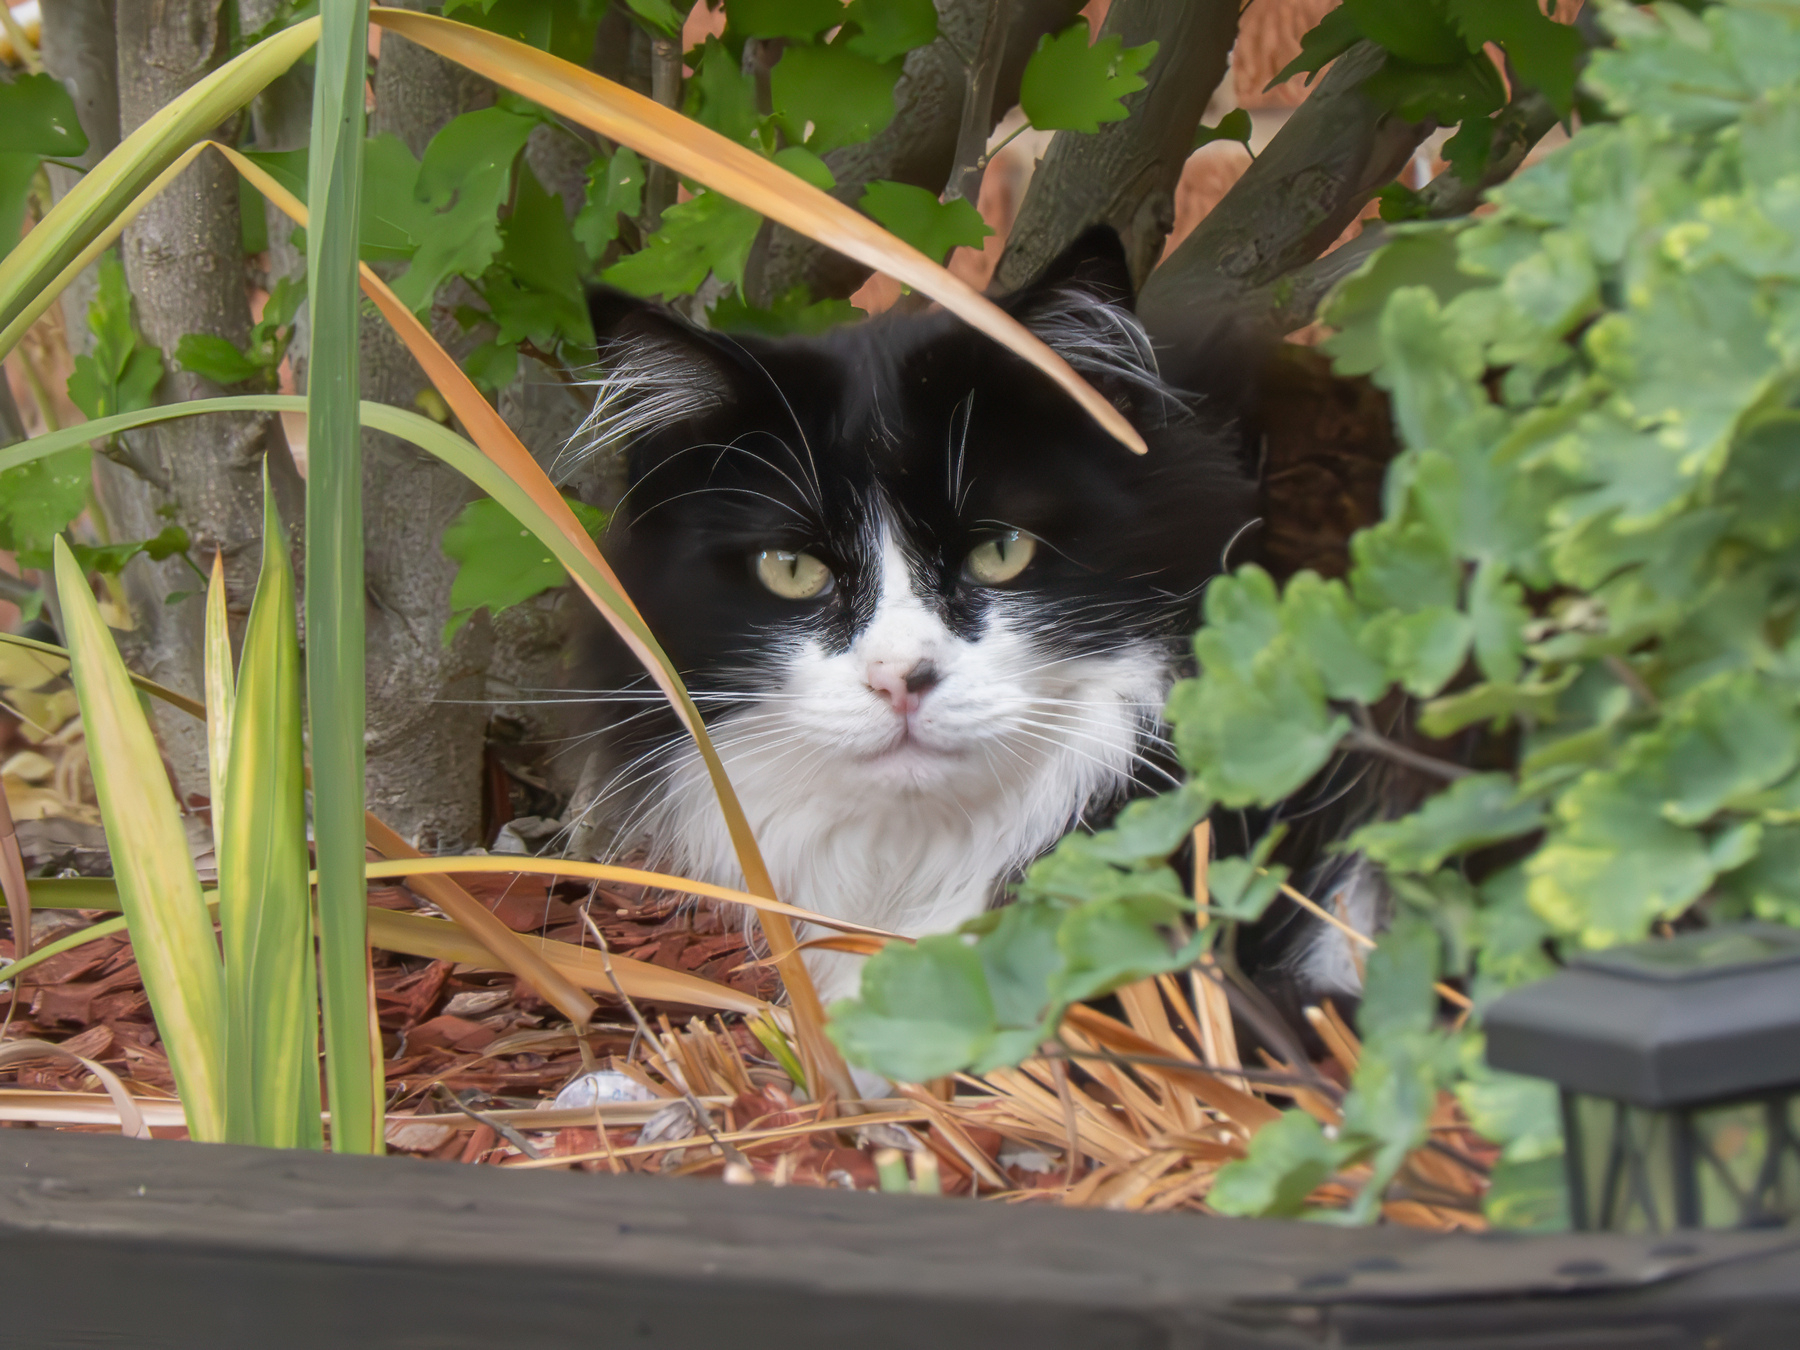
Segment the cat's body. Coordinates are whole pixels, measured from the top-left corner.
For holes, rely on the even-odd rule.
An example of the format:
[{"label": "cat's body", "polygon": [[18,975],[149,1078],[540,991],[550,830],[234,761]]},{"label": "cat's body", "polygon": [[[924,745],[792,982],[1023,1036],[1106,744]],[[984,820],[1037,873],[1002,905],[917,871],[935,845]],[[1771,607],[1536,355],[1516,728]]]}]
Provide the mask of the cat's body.
[{"label": "cat's body", "polygon": [[[1170,785],[1157,713],[1182,666],[1202,589],[1254,516],[1243,431],[1229,397],[1179,398],[1160,380],[1147,340],[1124,306],[1124,266],[1114,247],[1089,245],[1007,306],[1116,402],[1147,438],[1149,455],[1131,455],[1037,371],[946,314],[874,320],[815,339],[730,339],[686,329],[662,311],[606,295],[594,302],[608,376],[588,439],[628,443],[630,484],[607,548],[623,582],[694,692],[784,900],[908,935],[948,929],[1001,899],[1007,882],[1075,824],[1099,822],[1129,795]],[[620,711],[608,719],[617,772],[592,809],[610,816],[616,850],[646,850],[654,864],[722,884],[742,881],[699,757],[624,654],[602,641],[590,677]],[[827,1000],[855,993],[858,958],[817,952],[808,958]]]}]

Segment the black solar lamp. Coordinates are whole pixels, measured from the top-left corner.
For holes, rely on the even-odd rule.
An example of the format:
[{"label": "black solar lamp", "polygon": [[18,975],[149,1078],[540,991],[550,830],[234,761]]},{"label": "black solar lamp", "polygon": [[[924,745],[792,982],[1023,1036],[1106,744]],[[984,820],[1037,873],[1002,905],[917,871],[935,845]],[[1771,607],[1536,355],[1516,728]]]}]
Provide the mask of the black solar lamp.
[{"label": "black solar lamp", "polygon": [[1674,1228],[1728,1228],[1781,1224],[1800,1217],[1800,931],[1766,924],[1734,924],[1582,955],[1553,977],[1509,993],[1492,1004],[1485,1017],[1488,1061],[1494,1068],[1553,1080],[1560,1088],[1571,1221],[1576,1229],[1657,1233]]}]

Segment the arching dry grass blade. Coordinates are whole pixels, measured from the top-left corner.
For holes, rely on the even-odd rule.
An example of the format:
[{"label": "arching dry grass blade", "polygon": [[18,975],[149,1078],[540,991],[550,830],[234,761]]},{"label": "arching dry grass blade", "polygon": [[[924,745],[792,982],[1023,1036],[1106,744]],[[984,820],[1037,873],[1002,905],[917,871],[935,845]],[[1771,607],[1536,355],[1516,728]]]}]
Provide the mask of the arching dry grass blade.
[{"label": "arching dry grass blade", "polygon": [[121,1080],[107,1067],[56,1044],[34,1039],[27,1039],[0,1044],[0,1067],[44,1057],[67,1058],[80,1064],[100,1082],[117,1113],[122,1133],[131,1138],[151,1139],[151,1132],[143,1114]]},{"label": "arching dry grass blade", "polygon": [[[751,995],[697,976],[614,954],[610,960],[620,988],[632,999],[682,1004],[751,1015],[764,1011],[768,1005]],[[392,952],[467,963],[485,969],[501,968],[481,945],[455,924],[421,915],[372,908],[369,913],[370,944]],[[593,948],[539,938],[521,938],[573,983],[611,995],[614,988],[600,953]]]},{"label": "arching dry grass blade", "polygon": [[[455,922],[370,906],[368,915],[371,946],[398,953],[459,962],[484,970],[509,969],[483,944]],[[705,978],[616,954],[611,959],[621,987],[630,998],[756,1015],[770,1006],[753,995]],[[576,987],[611,993],[614,989],[600,954],[593,949],[541,937],[511,936]],[[117,911],[121,903],[111,881],[83,878],[79,883],[51,882],[50,906]],[[104,921],[48,945],[21,961],[0,968],[0,980],[8,980],[65,951],[126,929],[124,919]],[[58,889],[73,885],[79,889],[59,897]]]},{"label": "arching dry grass blade", "polygon": [[[295,589],[280,519],[264,473],[264,550],[260,574],[244,636],[242,661],[231,718],[224,798],[213,807],[219,842],[219,923],[225,957],[227,1122],[230,1139],[279,1147],[322,1147],[319,1128],[318,999],[314,965],[306,824],[301,674]],[[222,662],[229,669],[228,639]]]},{"label": "arching dry grass blade", "polygon": [[23,317],[27,308],[42,314],[77,268],[70,268],[97,235],[125,216],[128,206],[189,148],[229,119],[316,43],[321,21],[313,17],[276,34],[207,75],[144,122],[85,176],[0,262],[0,355],[9,349],[30,322]]},{"label": "arching dry grass blade", "polygon": [[386,7],[371,8],[372,21],[667,167],[926,294],[1051,377],[1121,444],[1141,454],[1145,443],[1124,417],[1050,348],[978,292],[859,213],[743,146],[644,96],[543,51],[487,31],[436,16]]},{"label": "arching dry grass blade", "polygon": [[[508,969],[525,980],[579,1029],[587,1026],[598,1005],[551,963],[537,956],[521,937],[511,931],[483,904],[450,877],[414,870],[401,874],[409,887],[429,900],[474,937]],[[424,855],[371,813],[365,819],[368,843],[390,860],[423,859]]]},{"label": "arching dry grass blade", "polygon": [[55,573],[92,772],[121,899],[143,981],[194,1138],[213,1142],[224,1137],[223,1033],[225,1009],[220,958],[175,801],[155,740],[82,570],[61,538],[55,544]]},{"label": "arching dry grass blade", "polygon": [[879,942],[905,940],[892,933],[748,893],[672,875],[616,865],[557,858],[483,854],[479,855],[448,856],[367,863],[366,874],[370,880],[450,873],[484,873],[519,874],[621,883],[677,892],[749,908],[761,914],[776,914],[787,920],[818,925]]}]

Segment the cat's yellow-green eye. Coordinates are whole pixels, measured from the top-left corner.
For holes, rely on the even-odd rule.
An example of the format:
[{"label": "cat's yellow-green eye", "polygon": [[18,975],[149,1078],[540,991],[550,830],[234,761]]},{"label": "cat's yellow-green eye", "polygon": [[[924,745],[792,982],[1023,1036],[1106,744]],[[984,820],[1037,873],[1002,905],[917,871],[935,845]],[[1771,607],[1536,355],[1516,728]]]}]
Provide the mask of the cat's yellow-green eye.
[{"label": "cat's yellow-green eye", "polygon": [[757,577],[768,590],[784,599],[801,600],[817,597],[829,587],[833,579],[830,569],[822,560],[809,553],[785,550],[764,550],[755,557]]},{"label": "cat's yellow-green eye", "polygon": [[981,585],[998,585],[1013,580],[1027,567],[1035,556],[1037,541],[1028,534],[1014,530],[978,545],[968,554],[965,564],[965,572],[969,579]]}]

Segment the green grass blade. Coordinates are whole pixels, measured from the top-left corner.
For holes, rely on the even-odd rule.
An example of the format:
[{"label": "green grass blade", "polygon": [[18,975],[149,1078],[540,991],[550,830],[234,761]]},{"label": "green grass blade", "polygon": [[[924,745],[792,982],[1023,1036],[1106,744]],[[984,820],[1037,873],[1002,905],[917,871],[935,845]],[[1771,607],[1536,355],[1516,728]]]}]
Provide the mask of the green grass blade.
[{"label": "green grass blade", "polygon": [[55,299],[57,278],[73,278],[70,266],[96,236],[114,222],[136,198],[184,152],[230,118],[287,69],[317,41],[320,20],[308,19],[271,37],[200,80],[144,122],[85,176],[0,262],[0,331],[12,336],[24,330],[20,321],[28,308],[39,314]]},{"label": "green grass blade", "polygon": [[380,1052],[372,1027],[363,864],[365,841],[364,555],[359,404],[359,296],[358,247],[368,22],[368,0],[325,0],[317,57],[309,170],[308,287],[312,329],[308,376],[308,477],[306,495],[306,681],[315,791],[314,832],[319,873],[320,972],[334,1151],[379,1153],[383,1148]]},{"label": "green grass blade", "polygon": [[235,678],[228,623],[222,554],[215,553],[206,599],[204,653],[206,721],[208,736],[209,796],[216,859],[220,852],[221,814],[225,797],[226,773],[231,741],[232,712],[235,698]]},{"label": "green grass blade", "polygon": [[224,1138],[223,1026],[225,1009],[220,958],[174,797],[153,735],[84,574],[60,537],[55,545],[55,572],[91,768],[117,882],[141,976],[194,1139],[213,1141]]},{"label": "green grass blade", "polygon": [[282,1147],[320,1147],[316,1003],[305,813],[300,661],[294,582],[266,473],[263,563],[245,634],[233,716],[222,812],[214,808],[220,836],[219,919],[225,955],[225,991],[228,1013],[226,1064],[229,1086],[228,1133],[233,1140]]}]

